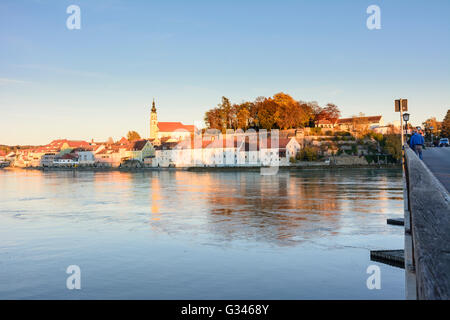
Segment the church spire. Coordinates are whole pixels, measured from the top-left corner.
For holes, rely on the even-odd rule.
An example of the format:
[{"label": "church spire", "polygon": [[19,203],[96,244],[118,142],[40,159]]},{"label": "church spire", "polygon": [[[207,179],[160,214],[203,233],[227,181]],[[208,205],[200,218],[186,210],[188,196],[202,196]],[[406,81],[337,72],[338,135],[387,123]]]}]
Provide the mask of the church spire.
[{"label": "church spire", "polygon": [[152,108],[151,111],[154,112],[156,112],[155,101],[153,98]]}]

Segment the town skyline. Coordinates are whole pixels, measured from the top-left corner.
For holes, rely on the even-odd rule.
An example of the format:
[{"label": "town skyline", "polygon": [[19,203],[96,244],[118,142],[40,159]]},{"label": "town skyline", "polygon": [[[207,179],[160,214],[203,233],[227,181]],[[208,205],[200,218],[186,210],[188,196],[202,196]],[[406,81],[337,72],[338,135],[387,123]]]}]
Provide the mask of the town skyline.
[{"label": "town skyline", "polygon": [[439,5],[402,1],[380,4],[382,15],[381,30],[369,30],[366,26],[368,1],[357,4],[352,1],[311,3],[286,2],[283,6],[271,1],[262,4],[251,1],[244,3],[211,3],[202,1],[161,3],[136,2],[132,4],[120,1],[107,4],[79,1],[82,22],[80,30],[68,30],[66,25],[68,1],[43,1],[27,2],[6,0],[0,4],[1,29],[0,36],[4,49],[0,53],[0,103],[3,121],[0,128],[1,144],[15,145],[26,144],[40,145],[57,138],[106,140],[109,136],[118,139],[129,130],[135,130],[143,136],[148,136],[147,117],[143,119],[153,98],[158,99],[160,121],[181,121],[188,124],[203,120],[204,112],[220,103],[220,97],[227,96],[234,104],[283,91],[302,101],[316,101],[322,106],[332,101],[342,109],[342,118],[363,113],[367,115],[381,114],[388,123],[399,119],[393,107],[394,99],[408,98],[412,123],[418,125],[433,115],[441,121],[449,107],[450,93],[447,88],[450,81],[449,42],[432,39],[449,39],[448,13],[449,1],[439,1]]},{"label": "town skyline", "polygon": [[[88,141],[105,142],[111,139],[114,141],[118,141],[125,136],[131,131],[137,132],[142,139],[152,139],[151,132],[151,118],[153,113],[153,109],[156,105],[159,113],[161,106],[157,105],[153,97],[152,103],[146,108],[147,110],[145,119],[146,127],[140,131],[135,130],[136,126],[128,128],[129,129],[123,128],[122,134],[114,135],[105,135],[104,137],[94,138],[92,135],[86,134],[82,136],[71,137],[54,135],[46,141],[42,141],[42,143],[29,143],[27,142],[19,144],[10,143],[10,144],[0,141],[0,145],[19,146],[38,146],[47,145],[49,142],[59,140]],[[193,124],[186,122],[181,119],[167,119],[171,121],[167,121],[158,118],[158,122],[167,123],[177,123],[181,124],[185,127],[195,127],[198,129],[202,129],[207,128],[204,117],[202,120],[195,121]],[[384,115],[372,114],[366,114],[362,112],[358,115],[346,116],[339,106],[339,111],[341,111],[341,115],[338,119],[343,119],[361,116],[369,117],[378,116],[382,117],[384,125],[390,125],[399,126],[400,120],[386,121]],[[418,123],[412,122],[412,126],[421,126],[422,122]],[[441,121],[443,120],[436,117],[437,121]],[[428,119],[435,116],[431,116],[426,119],[423,122]],[[240,102],[244,103],[247,102],[243,100]],[[316,126],[319,126],[316,121]],[[314,100],[313,102],[318,102]]]}]

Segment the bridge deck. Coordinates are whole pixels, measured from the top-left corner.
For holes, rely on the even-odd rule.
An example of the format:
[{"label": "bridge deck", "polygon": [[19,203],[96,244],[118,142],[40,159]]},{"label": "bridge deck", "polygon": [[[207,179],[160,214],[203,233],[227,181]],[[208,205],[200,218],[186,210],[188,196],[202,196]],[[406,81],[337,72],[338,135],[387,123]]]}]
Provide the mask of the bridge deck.
[{"label": "bridge deck", "polygon": [[450,193],[450,147],[444,147],[442,148],[428,148],[423,151],[423,159],[425,163],[430,170]]}]

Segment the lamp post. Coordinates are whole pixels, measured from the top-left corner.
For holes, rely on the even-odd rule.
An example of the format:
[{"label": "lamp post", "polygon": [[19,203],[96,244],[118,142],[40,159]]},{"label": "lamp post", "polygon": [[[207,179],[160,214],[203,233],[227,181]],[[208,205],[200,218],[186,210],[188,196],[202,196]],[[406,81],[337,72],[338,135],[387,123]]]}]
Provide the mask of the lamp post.
[{"label": "lamp post", "polygon": [[434,146],[433,135],[433,131],[434,127],[432,126],[430,126],[431,136],[431,146],[433,147]]},{"label": "lamp post", "polygon": [[402,150],[403,148],[404,142],[404,138],[403,119],[403,112],[409,111],[408,110],[408,100],[406,99],[399,99],[395,100],[395,112],[399,112],[400,114],[400,122],[401,134],[401,138]]},{"label": "lamp post", "polygon": [[407,141],[408,129],[408,123],[410,115],[409,113],[403,113],[403,120],[405,121],[406,135],[406,139]]}]

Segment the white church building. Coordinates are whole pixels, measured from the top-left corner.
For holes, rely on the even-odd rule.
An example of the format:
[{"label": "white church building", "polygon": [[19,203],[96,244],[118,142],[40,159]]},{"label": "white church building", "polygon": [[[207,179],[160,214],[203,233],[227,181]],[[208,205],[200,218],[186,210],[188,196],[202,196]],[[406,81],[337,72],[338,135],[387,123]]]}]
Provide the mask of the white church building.
[{"label": "white church building", "polygon": [[[150,119],[150,141],[154,141],[159,142],[163,139],[173,141],[180,141],[189,138],[194,134],[196,129],[194,125],[185,125],[180,122],[158,122],[157,116],[157,112],[155,104],[155,101],[153,101],[151,110]],[[158,144],[157,142],[153,144]]]}]

